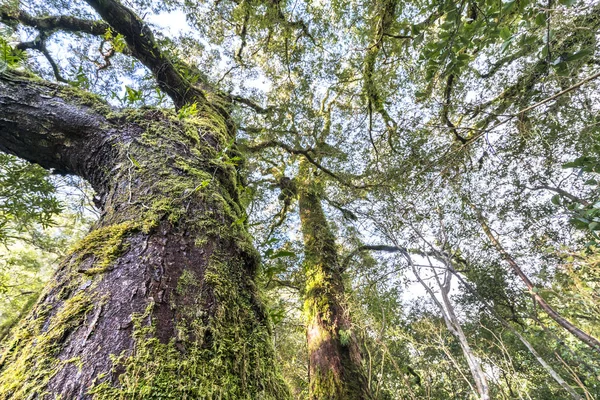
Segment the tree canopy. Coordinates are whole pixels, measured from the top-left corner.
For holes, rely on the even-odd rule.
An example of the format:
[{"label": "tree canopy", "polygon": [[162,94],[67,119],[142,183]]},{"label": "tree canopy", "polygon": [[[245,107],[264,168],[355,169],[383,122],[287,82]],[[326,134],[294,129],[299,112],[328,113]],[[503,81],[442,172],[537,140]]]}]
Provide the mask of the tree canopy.
[{"label": "tree canopy", "polygon": [[[215,366],[215,371],[254,368],[254,372],[219,382],[220,387],[245,387],[268,398],[462,399],[471,398],[592,399],[600,396],[600,50],[600,2],[580,0],[414,0],[265,0],[80,0],[0,1],[0,398],[25,398],[38,390],[31,377],[11,386],[9,365],[21,362],[14,350],[26,340],[20,326],[30,330],[46,302],[68,302],[84,281],[67,285],[67,269],[92,255],[92,264],[76,271],[91,277],[133,258],[160,247],[153,235],[160,231],[184,256],[164,259],[187,264],[194,253],[207,276],[189,278],[170,309],[174,320],[187,322],[222,303],[235,317],[197,317],[212,330],[216,323],[237,346],[220,345],[217,332],[202,339],[227,357],[239,350],[259,360],[272,355],[264,337],[274,342],[273,365],[252,361]],[[100,398],[157,398],[164,382],[140,377],[145,363],[115,354],[112,387],[104,381],[85,393]],[[62,320],[74,344],[78,325],[89,326],[85,343],[110,303],[99,308],[81,307],[82,318]],[[195,392],[182,380],[172,398],[241,398],[242,390]],[[173,334],[165,367],[153,364],[159,375],[193,352]],[[89,226],[93,237],[110,246],[97,249],[78,241]],[[153,331],[132,317],[132,337],[153,336]],[[55,376],[35,376],[51,394]],[[109,222],[124,228],[116,236],[104,235]],[[198,336],[193,320],[178,335]],[[212,270],[211,258],[217,258],[224,269]],[[67,367],[55,375],[71,380]]]}]

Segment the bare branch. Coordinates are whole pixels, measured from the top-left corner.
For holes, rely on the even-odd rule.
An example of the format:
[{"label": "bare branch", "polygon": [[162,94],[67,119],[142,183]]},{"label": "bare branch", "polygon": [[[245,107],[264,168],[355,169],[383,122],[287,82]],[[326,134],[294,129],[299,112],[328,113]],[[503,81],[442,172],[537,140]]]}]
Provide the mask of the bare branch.
[{"label": "bare branch", "polygon": [[43,31],[32,41],[19,43],[16,47],[17,49],[22,50],[31,49],[39,51],[43,54],[51,66],[56,80],[60,82],[67,83],[68,81],[61,76],[60,70],[58,66],[47,49],[45,42],[47,38],[47,34]]}]

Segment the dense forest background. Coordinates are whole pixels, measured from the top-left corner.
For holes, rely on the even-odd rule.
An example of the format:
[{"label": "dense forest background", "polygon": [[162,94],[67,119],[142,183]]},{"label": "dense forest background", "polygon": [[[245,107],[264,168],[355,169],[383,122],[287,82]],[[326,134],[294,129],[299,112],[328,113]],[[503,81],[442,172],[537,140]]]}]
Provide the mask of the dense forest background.
[{"label": "dense forest background", "polygon": [[[32,326],[56,287],[63,286],[65,266],[91,258],[95,266],[77,270],[93,286],[125,256],[144,246],[140,237],[209,211],[211,206],[192,207],[182,200],[211,191],[222,171],[233,171],[239,210],[225,215],[219,229],[248,232],[261,260],[251,278],[266,311],[275,366],[287,389],[259,398],[292,398],[455,399],[600,399],[600,90],[600,2],[571,0],[273,0],[157,1],[147,0],[33,1],[0,0],[0,105],[0,399],[59,393],[52,375],[28,372],[41,360],[60,372],[48,353],[40,353],[39,334],[53,330],[53,322]],[[137,181],[160,175],[179,145],[163,145],[159,136],[145,138],[144,146],[160,149],[165,158],[151,161],[143,146],[124,147],[112,191],[100,193],[93,174],[36,156],[37,146],[50,148],[63,128],[38,120],[51,145],[36,139],[15,146],[11,102],[19,92],[8,92],[11,82],[42,87],[47,98],[60,92],[65,104],[83,104],[113,121],[131,121],[140,126],[161,111],[171,119],[160,126],[234,131],[219,142],[201,173],[181,162],[177,174],[196,174],[194,180],[154,184],[166,201],[150,204]],[[99,398],[185,398],[242,398],[236,388],[196,393],[179,380],[172,388],[124,362],[110,383],[129,392],[95,391]],[[88,247],[84,238],[102,230],[118,204],[153,221],[124,229],[118,237],[95,235],[104,247]],[[68,328],[54,339],[66,344],[83,331],[110,308],[88,306],[77,318],[61,320]],[[207,105],[226,122],[206,123]],[[227,236],[212,225],[201,225],[211,238]],[[251,383],[244,398],[258,398],[259,391]],[[176,367],[166,362],[155,367],[162,375]],[[174,340],[173,352],[188,355]],[[342,367],[328,364],[336,353]],[[77,294],[67,300],[52,300],[58,309]],[[225,281],[236,272],[218,273]],[[129,194],[114,201],[117,190]],[[345,371],[331,378],[326,371]],[[213,332],[210,344],[221,338]]]}]

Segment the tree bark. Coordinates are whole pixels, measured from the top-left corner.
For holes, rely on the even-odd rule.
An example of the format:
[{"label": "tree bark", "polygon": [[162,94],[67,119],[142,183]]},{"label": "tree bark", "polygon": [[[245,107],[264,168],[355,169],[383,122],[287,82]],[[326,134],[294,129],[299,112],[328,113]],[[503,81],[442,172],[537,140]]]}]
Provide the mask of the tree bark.
[{"label": "tree bark", "polygon": [[176,398],[271,399],[289,398],[289,393],[274,365],[269,321],[253,281],[259,258],[243,223],[245,214],[238,197],[239,182],[235,162],[226,149],[232,138],[228,123],[208,106],[187,121],[161,110],[134,110],[118,113],[91,96],[60,86],[12,74],[0,76],[0,150],[14,154],[62,173],[75,173],[90,181],[99,195],[103,214],[92,231],[72,251],[60,267],[29,316],[13,330],[11,338],[0,347],[0,399],[51,398],[76,399]]},{"label": "tree bark", "polygon": [[305,249],[304,271],[306,276],[306,286],[304,294],[304,312],[307,323],[307,341],[309,356],[309,395],[310,399],[347,400],[372,398],[363,367],[359,346],[352,330],[352,326],[344,299],[344,284],[335,243],[335,239],[329,227],[320,201],[319,190],[307,161],[301,162],[298,178],[298,189],[301,225],[304,239]]}]

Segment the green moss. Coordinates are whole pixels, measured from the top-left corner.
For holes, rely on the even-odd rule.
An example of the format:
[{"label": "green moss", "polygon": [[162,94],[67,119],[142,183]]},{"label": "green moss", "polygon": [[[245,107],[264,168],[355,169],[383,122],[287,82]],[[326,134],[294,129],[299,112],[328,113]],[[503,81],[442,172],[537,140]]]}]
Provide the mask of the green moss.
[{"label": "green moss", "polygon": [[[2,348],[3,354],[0,363],[0,399],[23,399],[43,396],[45,388],[50,379],[66,364],[73,363],[81,368],[81,360],[76,358],[63,361],[57,357],[66,338],[84,323],[87,313],[104,300],[92,297],[94,282],[89,278],[84,278],[80,272],[90,276],[103,272],[128,248],[123,238],[135,228],[136,224],[131,221],[99,228],[93,231],[71,249],[72,256],[60,271],[61,275],[45,292],[48,297],[52,292],[52,303],[40,303],[34,310],[34,315],[25,320],[13,330],[10,342]],[[79,270],[81,263],[89,256],[93,256],[92,268]]]},{"label": "green moss", "polygon": [[128,221],[122,223],[98,228],[89,234],[74,246],[72,253],[77,254],[76,262],[80,263],[87,257],[91,255],[95,257],[93,265],[95,267],[80,271],[86,274],[91,275],[105,272],[120,255],[126,250],[128,245],[124,240],[125,235],[137,229],[137,224],[132,221]]},{"label": "green moss", "polygon": [[340,270],[334,235],[329,227],[320,202],[321,189],[319,182],[315,182],[307,162],[301,162],[299,173],[299,194],[300,216],[305,247],[305,256],[303,268],[306,279],[304,290],[304,315],[308,325],[307,344],[310,361],[320,360],[314,365],[310,364],[309,391],[311,399],[364,399],[371,398],[363,367],[359,360],[360,356],[356,353],[352,354],[352,343],[353,339],[345,309],[343,276]]},{"label": "green moss", "polygon": [[[213,256],[204,275],[205,282],[213,291],[217,308],[211,317],[204,321],[205,315],[194,315],[194,320],[186,324],[186,331],[181,332],[167,343],[162,343],[155,337],[153,325],[147,322],[152,314],[150,307],[145,314],[134,317],[134,331],[135,347],[133,353],[127,352],[113,359],[115,367],[125,371],[119,378],[119,386],[114,386],[107,382],[100,383],[89,392],[97,399],[129,399],[133,398],[156,399],[282,399],[289,398],[289,392],[273,363],[273,349],[269,328],[258,322],[256,312],[259,307],[251,297],[240,294],[240,285],[246,278],[238,266],[239,260],[234,263],[221,261],[220,256]],[[198,285],[198,280],[194,274],[185,271],[179,281],[177,291],[183,294],[189,286]],[[188,311],[197,314],[197,309]]]},{"label": "green moss", "polygon": [[[118,178],[147,184],[128,204],[129,209],[120,208],[114,217],[115,224],[126,215],[141,221],[140,230],[149,233],[163,220],[174,226],[181,224],[196,237],[196,247],[215,240],[227,250],[227,254],[213,253],[202,277],[185,268],[178,280],[174,296],[186,297],[186,305],[180,305],[172,298],[168,300],[171,308],[178,310],[177,336],[165,344],[156,339],[153,325],[143,325],[150,319],[137,315],[134,329],[135,349],[114,358],[114,368],[125,371],[120,377],[117,385],[99,381],[91,391],[99,399],[161,398],[284,399],[290,396],[273,362],[274,353],[267,316],[259,303],[252,274],[259,262],[259,257],[245,228],[246,215],[239,203],[239,186],[236,169],[241,159],[230,160],[229,149],[232,141],[223,119],[218,113],[198,114],[182,120],[173,114],[162,112],[156,118],[138,113],[122,117],[142,125],[146,133],[121,151],[134,157],[141,166]],[[207,298],[206,290],[210,291],[214,309],[210,315],[202,311]],[[202,204],[203,212],[190,212],[192,204]],[[199,293],[201,284],[204,289],[198,298],[190,298],[190,293]]]},{"label": "green moss", "polygon": [[[135,349],[113,357],[114,368],[122,373],[115,385],[99,377],[91,392],[97,399],[163,398],[280,399],[289,398],[289,393],[273,362],[274,358],[270,327],[253,282],[259,257],[245,228],[246,215],[239,203],[238,159],[230,159],[232,139],[223,118],[217,113],[199,111],[197,115],[181,120],[173,113],[157,110],[134,110],[109,116],[125,123],[136,123],[145,132],[124,145],[114,146],[123,167],[110,170],[111,190],[107,195],[101,227],[91,233],[73,249],[74,254],[59,278],[52,304],[61,303],[61,315],[40,311],[45,305],[38,305],[38,318],[18,330],[0,368],[0,383],[14,385],[1,393],[20,393],[17,399],[40,393],[49,380],[62,366],[56,357],[62,346],[61,341],[43,342],[42,326],[55,326],[52,320],[65,325],[65,329],[55,328],[63,340],[73,327],[81,325],[92,303],[80,289],[83,278],[96,283],[106,278],[106,272],[128,248],[127,235],[138,230],[148,235],[166,223],[177,232],[193,235],[197,246],[215,243],[217,248],[211,250],[209,262],[201,278],[184,266],[175,291],[166,301],[178,316],[175,336],[167,344],[157,340],[151,320],[152,308],[134,318]],[[31,364],[37,359],[43,369],[31,371]],[[92,258],[90,269],[78,270]],[[17,374],[17,380],[9,379],[10,374]],[[68,303],[71,311],[62,310]]]},{"label": "green moss", "polygon": [[[83,322],[87,313],[93,308],[94,304],[84,291],[80,291],[62,303],[57,311],[53,315],[48,308],[40,313],[37,318],[24,321],[14,333],[11,342],[0,361],[0,399],[22,399],[43,396],[46,384],[60,369],[66,363],[74,362],[71,360],[63,361],[55,357],[67,335],[78,328]],[[48,324],[44,323],[48,317]]]},{"label": "green moss", "polygon": [[201,285],[201,280],[197,277],[195,273],[187,269],[183,271],[183,272],[178,281],[176,290],[178,295],[184,295],[187,291],[190,286],[195,286],[197,287]]}]

